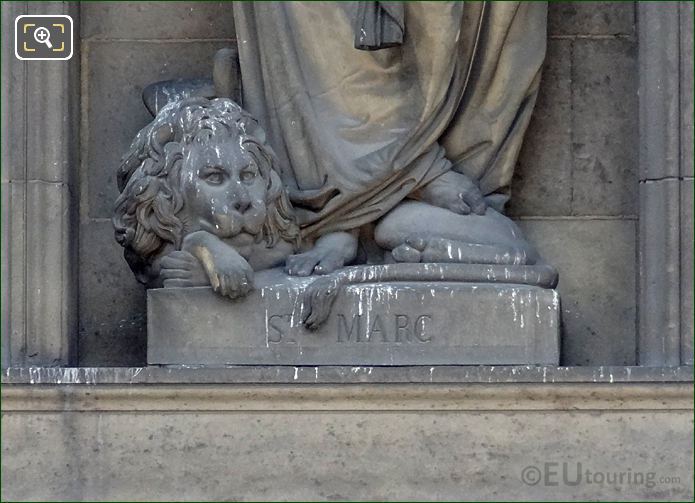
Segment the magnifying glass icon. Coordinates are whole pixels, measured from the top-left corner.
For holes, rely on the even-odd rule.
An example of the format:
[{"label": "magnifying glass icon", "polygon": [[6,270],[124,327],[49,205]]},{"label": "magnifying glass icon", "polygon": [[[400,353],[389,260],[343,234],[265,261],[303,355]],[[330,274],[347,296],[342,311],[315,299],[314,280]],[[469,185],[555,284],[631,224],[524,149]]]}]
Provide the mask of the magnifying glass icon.
[{"label": "magnifying glass icon", "polygon": [[34,32],[33,36],[36,42],[44,44],[50,49],[52,45],[50,41],[50,33],[48,29],[44,27],[38,27]]}]

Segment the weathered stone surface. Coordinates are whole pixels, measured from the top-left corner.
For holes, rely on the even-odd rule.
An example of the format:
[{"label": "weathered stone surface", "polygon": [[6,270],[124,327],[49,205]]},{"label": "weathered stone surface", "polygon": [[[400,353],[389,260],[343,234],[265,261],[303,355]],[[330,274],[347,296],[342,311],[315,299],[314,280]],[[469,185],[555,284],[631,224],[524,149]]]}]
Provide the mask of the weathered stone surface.
[{"label": "weathered stone surface", "polygon": [[[2,311],[3,363],[21,364],[26,346],[24,335],[26,334],[26,287],[24,261],[24,253],[27,243],[26,229],[24,222],[26,203],[26,182],[9,182],[2,185],[3,211],[2,217],[3,255],[2,269],[3,283],[7,281],[7,288],[2,289]],[[12,262],[9,257],[16,257]]]},{"label": "weathered stone surface", "polygon": [[681,363],[694,365],[694,345],[693,341],[695,329],[693,323],[694,315],[693,311],[694,301],[693,294],[694,288],[693,251],[695,221],[693,217],[694,176],[693,139],[693,30],[693,2],[680,2],[680,32],[681,62],[680,95],[681,142],[680,176],[686,179],[681,181],[680,191],[681,199],[680,223],[681,227],[680,236],[681,256],[680,260],[681,276],[681,283],[680,287],[681,303],[680,323],[681,327]]},{"label": "weathered stone surface", "polygon": [[634,41],[615,39],[551,40],[536,107],[514,176],[509,212],[515,216],[586,215],[634,215],[636,211],[636,181],[638,152],[637,133],[636,53]]},{"label": "weathered stone surface", "polygon": [[153,1],[136,2],[107,1],[103,2],[87,2],[81,5],[82,31],[82,38],[133,39],[148,39],[234,38],[234,22],[231,2],[221,2],[193,1],[165,3]]},{"label": "weathered stone surface", "polygon": [[681,114],[689,111],[686,103],[681,111],[680,36],[679,2],[656,4],[652,2],[642,2],[637,5],[639,27],[640,164],[639,237],[639,363],[645,365],[676,365],[680,363],[681,281],[680,253],[681,239],[680,176],[683,170],[681,140],[683,136]]},{"label": "weathered stone surface", "polygon": [[[75,215],[72,210],[72,195],[68,186],[61,183],[48,183],[38,180],[26,182],[26,198],[25,217],[26,247],[23,265],[26,269],[24,278],[26,311],[25,362],[33,364],[52,365],[73,363],[77,344],[74,337],[76,307],[74,245],[73,238]],[[14,258],[21,261],[17,253]]]},{"label": "weathered stone surface", "polygon": [[641,213],[639,223],[640,244],[639,255],[639,364],[657,366],[665,365],[678,365],[680,361],[680,311],[681,305],[680,286],[681,280],[680,257],[680,232],[680,183],[676,178],[643,182],[639,184],[640,203]]},{"label": "weathered stone surface", "polygon": [[[2,142],[0,170],[2,182],[13,180],[24,180],[26,176],[26,154],[25,143],[26,109],[26,62],[17,59],[14,54],[14,29],[2,29],[2,41],[0,49],[2,53],[0,60],[2,75],[0,97],[0,111],[1,115],[0,130]],[[25,2],[1,2],[0,6],[3,20],[14,20],[17,16],[26,14],[27,7]]]},{"label": "weathered stone surface", "polygon": [[562,348],[562,361],[564,365],[631,365],[635,363],[636,272],[635,259],[635,222],[628,220],[559,220],[523,220],[518,222],[530,240],[538,246],[539,252],[558,268],[560,276],[558,291],[562,299],[563,323]]},{"label": "weathered stone surface", "polygon": [[695,335],[694,318],[694,278],[695,274],[693,263],[695,238],[694,234],[695,220],[693,216],[695,182],[691,179],[680,181],[680,192],[681,207],[680,218],[680,296],[681,300],[680,313],[681,358],[681,364],[694,365],[694,344],[693,340]]},{"label": "weathered stone surface", "polygon": [[143,103],[141,95],[144,87],[156,81],[177,78],[207,78],[211,74],[213,56],[216,50],[230,44],[222,41],[208,42],[110,42],[92,41],[87,43],[87,63],[85,68],[87,81],[87,109],[83,111],[90,126],[87,130],[86,152],[83,156],[87,179],[83,213],[93,217],[111,218],[113,202],[118,194],[115,176],[122,154],[126,151],[134,135],[152,119]]},{"label": "weathered stone surface", "polygon": [[3,247],[3,281],[7,281],[2,300],[3,336],[3,350],[8,352],[2,356],[12,364],[47,365],[72,362],[75,343],[71,317],[75,312],[71,292],[73,285],[70,275],[73,270],[70,225],[69,201],[71,196],[68,187],[59,183],[51,183],[35,180],[30,182],[18,181],[3,184],[3,235],[8,237]]},{"label": "weathered stone surface", "polygon": [[[22,84],[27,95],[26,109],[27,125],[26,167],[25,174],[27,180],[37,180],[67,184],[72,187],[76,185],[79,145],[78,129],[79,125],[79,77],[77,63],[80,52],[75,48],[73,58],[69,61],[42,61],[38,64],[27,64],[26,71],[27,82]],[[32,120],[40,116],[42,120]]]},{"label": "weathered stone surface", "polygon": [[693,12],[695,8],[692,2],[680,2],[680,45],[681,49],[680,74],[680,123],[681,139],[680,143],[681,151],[681,176],[695,176],[695,164],[693,150],[693,98],[693,60],[694,56],[693,51]]},{"label": "weathered stone surface", "polygon": [[[2,500],[9,500],[379,500],[615,500],[692,500],[693,453],[692,386],[674,385],[515,385],[427,386],[254,386],[234,387],[166,386],[65,388],[61,393],[71,412],[53,409],[51,387],[33,387],[24,407],[16,393],[9,412],[3,396],[2,437]],[[589,482],[586,472],[643,474],[639,483]],[[536,482],[528,477],[535,466],[545,478]],[[567,482],[562,481],[563,463],[567,463]],[[578,463],[583,479],[575,485]],[[109,410],[99,408],[103,400]]]},{"label": "weathered stone surface", "polygon": [[[75,197],[74,186],[78,155],[79,53],[70,61],[55,62],[47,61],[34,66],[17,60],[14,55],[13,29],[3,30],[2,82],[2,175],[6,212],[3,233],[10,233],[2,254],[3,272],[10,282],[3,291],[3,337],[12,339],[3,343],[3,361],[15,364],[74,364],[76,305],[75,276]],[[18,14],[77,14],[78,5],[64,2],[48,2],[38,3],[6,2],[2,7],[3,22],[12,23]]]},{"label": "weathered stone surface", "polygon": [[136,281],[122,256],[122,249],[113,243],[113,227],[110,221],[91,221],[81,224],[79,285],[80,299],[79,335],[80,365],[131,365],[135,362],[145,364],[146,336],[146,322],[145,318],[146,302],[144,287]]},{"label": "weathered stone surface", "polygon": [[[0,256],[4,258],[0,264],[0,293],[2,297],[0,300],[0,363],[4,369],[11,365],[11,346],[12,342],[10,317],[11,313],[10,304],[12,297],[10,293],[13,284],[10,277],[11,273],[10,262],[4,257],[8,257],[11,247],[15,240],[22,239],[22,235],[15,236],[11,239],[10,224],[11,226],[10,212],[12,203],[11,198],[12,184],[8,182],[2,182],[0,186],[0,229],[4,229],[0,234]],[[24,286],[20,284],[17,287],[21,288]]]},{"label": "weathered stone surface", "polygon": [[695,166],[693,146],[694,126],[693,128],[694,104],[693,100],[694,90],[693,76],[695,72],[694,65],[694,26],[694,12],[695,8],[693,2],[680,2],[680,84],[680,127],[681,137],[680,146],[681,150],[680,173],[682,177],[695,177]]},{"label": "weathered stone surface", "polygon": [[657,180],[667,177],[677,177],[681,174],[680,167],[680,140],[682,132],[678,129],[681,125],[680,114],[680,39],[679,2],[637,2],[638,21],[640,28],[638,35],[639,48],[638,73],[639,91],[640,159],[639,180]]},{"label": "weathered stone surface", "polygon": [[575,1],[573,2],[550,2],[548,13],[548,31],[551,36],[584,35],[633,35],[635,24],[635,9],[634,2],[597,2]]},{"label": "weathered stone surface", "polygon": [[637,208],[638,122],[637,81],[636,77],[637,61],[636,45],[633,41],[617,40],[574,40],[573,45],[573,66],[572,129],[573,133],[572,210],[572,215],[636,215]]},{"label": "weathered stone surface", "polygon": [[[130,367],[13,367],[4,369],[2,376],[2,385],[83,385],[88,388],[93,385],[180,384],[198,385],[203,384],[342,384],[431,383],[448,384],[477,383],[517,384],[534,383],[552,384],[575,383],[669,383],[693,381],[693,366],[665,367],[611,366],[591,367],[564,367],[528,365],[480,366],[327,366],[247,365],[216,367],[188,365],[169,365],[164,366]],[[26,396],[28,388],[22,388]],[[585,402],[587,409],[592,407]]]},{"label": "weathered stone surface", "polygon": [[277,270],[256,273],[256,289],[246,298],[234,303],[213,293],[210,288],[159,289],[148,291],[148,364],[201,364],[374,365],[499,364],[556,364],[559,358],[559,299],[555,291],[526,285],[404,282],[351,285],[340,292],[325,323],[315,331],[308,331],[301,323],[307,308],[301,295],[314,278],[292,278]]},{"label": "weathered stone surface", "polygon": [[572,190],[571,168],[572,164],[571,127],[572,122],[571,83],[571,40],[549,40],[546,60],[543,71],[539,94],[532,117],[514,174],[512,186],[512,197],[508,207],[508,213],[513,216],[532,216],[569,215]]}]

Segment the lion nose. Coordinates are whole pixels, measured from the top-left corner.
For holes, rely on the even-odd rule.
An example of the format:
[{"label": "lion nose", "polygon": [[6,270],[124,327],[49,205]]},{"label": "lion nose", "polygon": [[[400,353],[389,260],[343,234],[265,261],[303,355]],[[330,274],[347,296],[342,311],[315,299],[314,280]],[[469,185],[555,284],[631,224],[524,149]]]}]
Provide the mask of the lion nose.
[{"label": "lion nose", "polygon": [[248,194],[243,194],[239,195],[234,201],[232,206],[235,210],[241,214],[245,213],[249,209],[251,205],[251,201]]}]

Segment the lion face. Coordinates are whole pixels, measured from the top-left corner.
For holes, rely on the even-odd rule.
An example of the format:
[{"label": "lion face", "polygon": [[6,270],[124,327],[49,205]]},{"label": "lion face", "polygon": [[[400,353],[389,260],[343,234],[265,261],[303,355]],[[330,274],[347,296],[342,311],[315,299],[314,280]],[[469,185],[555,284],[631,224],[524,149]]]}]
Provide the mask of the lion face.
[{"label": "lion face", "polygon": [[228,135],[215,135],[202,142],[195,142],[186,149],[181,168],[181,191],[184,201],[183,209],[188,223],[187,232],[205,230],[223,239],[233,238],[243,233],[254,237],[260,235],[267,216],[267,185],[254,158],[243,146],[239,140]]}]

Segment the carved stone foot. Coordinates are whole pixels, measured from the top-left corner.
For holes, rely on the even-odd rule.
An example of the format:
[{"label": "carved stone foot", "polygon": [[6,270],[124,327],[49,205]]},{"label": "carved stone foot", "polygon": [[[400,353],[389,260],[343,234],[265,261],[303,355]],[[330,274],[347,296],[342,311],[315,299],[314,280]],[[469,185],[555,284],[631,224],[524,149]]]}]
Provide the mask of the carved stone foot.
[{"label": "carved stone foot", "polygon": [[455,171],[449,171],[436,178],[423,187],[415,194],[415,198],[431,205],[449,210],[457,214],[466,215],[472,213],[480,215],[485,214],[486,204],[482,194],[476,183],[466,176]]},{"label": "carved stone foot", "polygon": [[463,263],[472,264],[531,265],[540,261],[536,251],[527,243],[514,221],[488,207],[483,215],[472,214],[462,215],[420,202],[412,201],[405,201],[395,208],[380,221],[375,230],[375,240],[383,249],[391,251],[393,259],[397,262],[412,263]]},{"label": "carved stone foot", "polygon": [[526,265],[529,261],[526,251],[521,247],[468,243],[446,238],[426,236],[412,236],[403,244],[392,250],[392,255],[395,261],[413,263],[421,262],[430,263],[451,263],[518,265]]}]

